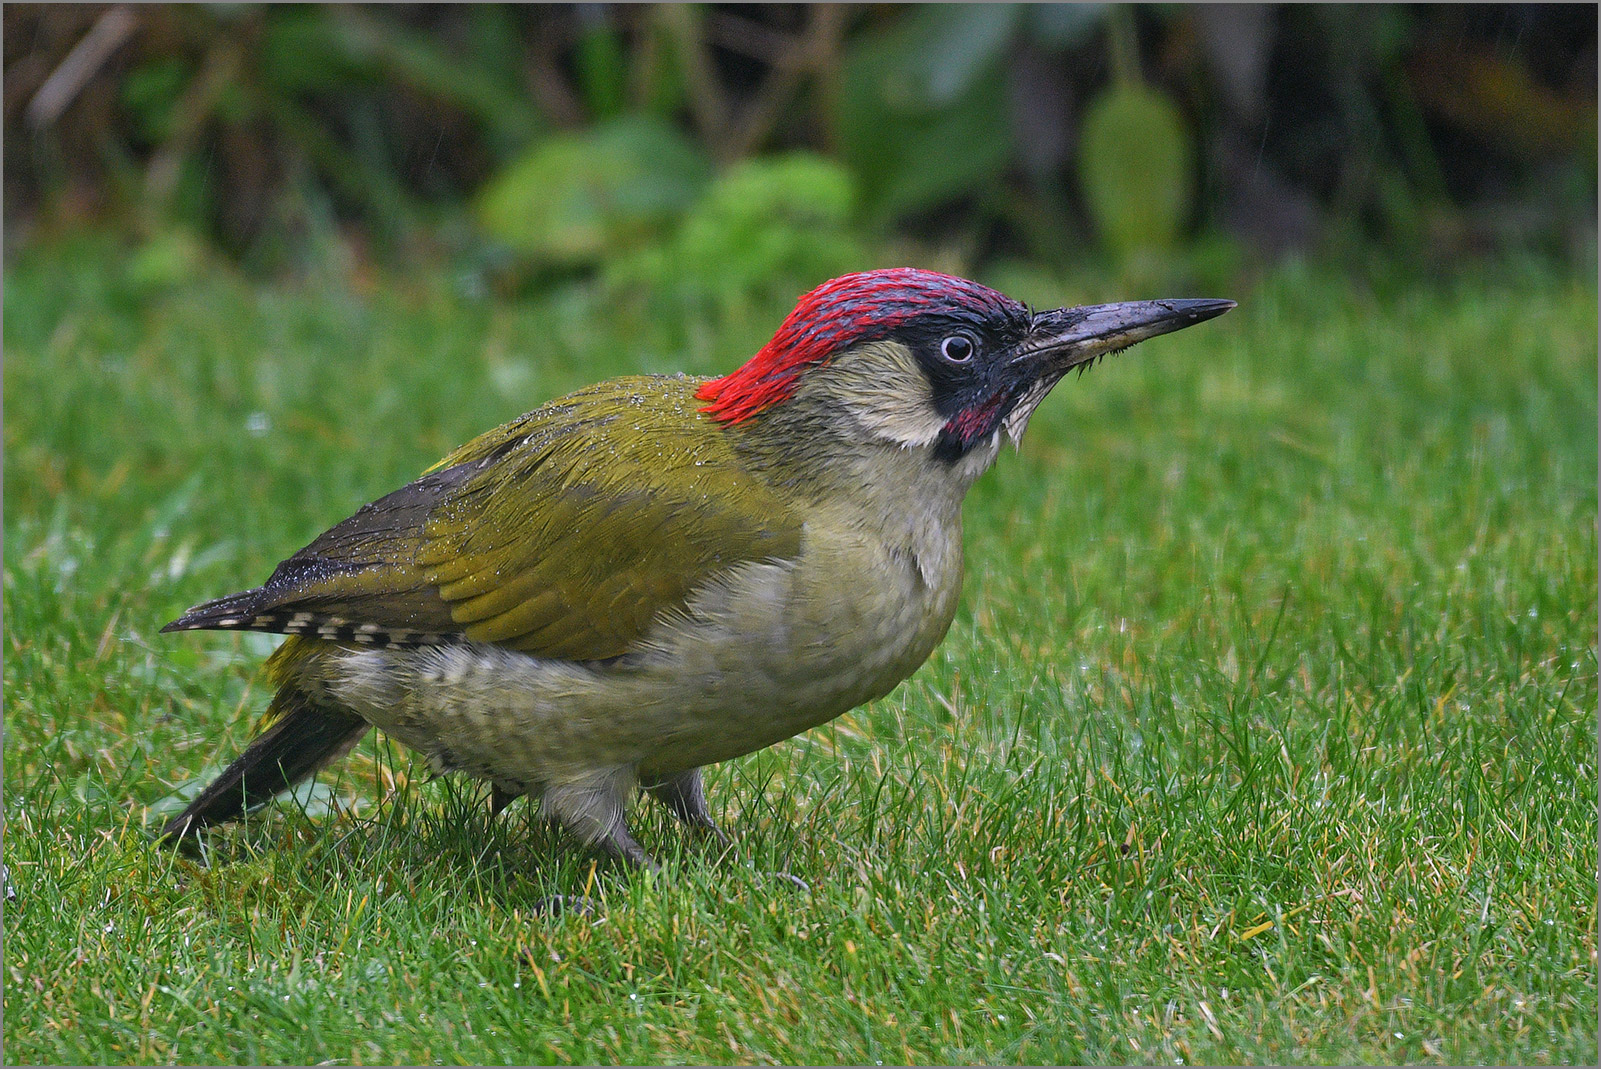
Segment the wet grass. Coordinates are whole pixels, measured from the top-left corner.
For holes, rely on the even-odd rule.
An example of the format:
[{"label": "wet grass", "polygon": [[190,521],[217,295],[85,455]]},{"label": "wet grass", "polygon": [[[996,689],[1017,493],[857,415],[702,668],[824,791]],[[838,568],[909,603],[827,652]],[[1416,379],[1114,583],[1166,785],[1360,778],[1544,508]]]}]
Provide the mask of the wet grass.
[{"label": "wet grass", "polygon": [[[601,305],[580,291],[521,306],[470,300],[428,283],[257,289],[222,275],[169,294],[144,289],[119,258],[95,247],[20,259],[5,284],[5,859],[17,895],[5,903],[4,1037],[8,1063],[822,1062],[878,1063],[1594,1062],[1598,1051],[1598,362],[1595,282],[1535,274],[1374,294],[1315,272],[1285,269],[1219,322],[1150,343],[1061,387],[968,503],[968,584],[956,626],[930,663],[891,696],[797,740],[709,771],[712,807],[737,840],[725,855],[640,807],[639,838],[668,863],[661,879],[634,878],[564,847],[518,805],[494,823],[473,784],[429,778],[405,753],[373,736],[320,789],[210,838],[201,858],[151,848],[142,827],[154,806],[238,751],[267,696],[256,672],[270,637],[155,634],[190,603],[260,582],[281,557],[472,435],[568,389],[630,370],[723,371],[757,348],[785,308],[707,330]],[[599,918],[538,916],[542,897],[587,890],[605,900]],[[763,875],[782,867],[807,878],[809,895]]]}]

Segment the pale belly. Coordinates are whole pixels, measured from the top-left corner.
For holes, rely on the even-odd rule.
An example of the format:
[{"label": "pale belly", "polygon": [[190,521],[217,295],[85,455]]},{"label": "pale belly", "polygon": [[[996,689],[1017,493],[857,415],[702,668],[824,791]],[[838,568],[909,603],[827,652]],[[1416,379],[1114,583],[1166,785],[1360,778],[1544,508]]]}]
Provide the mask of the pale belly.
[{"label": "pale belly", "polygon": [[344,649],[331,687],[333,697],[396,738],[425,754],[441,769],[459,769],[518,791],[580,780],[602,769],[628,767],[647,781],[748,753],[803,732],[888,691],[920,666],[949,627],[961,581],[960,534],[917,555],[847,538],[813,540],[800,567],[770,562],[744,566],[725,581],[700,592],[681,613],[659,622],[639,651],[600,666],[544,659],[485,644],[407,649]]}]

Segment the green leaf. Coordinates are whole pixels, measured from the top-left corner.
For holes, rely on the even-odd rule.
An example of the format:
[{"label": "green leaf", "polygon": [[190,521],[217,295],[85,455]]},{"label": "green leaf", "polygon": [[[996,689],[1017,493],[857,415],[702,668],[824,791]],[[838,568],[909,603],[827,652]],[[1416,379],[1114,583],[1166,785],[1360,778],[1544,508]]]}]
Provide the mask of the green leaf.
[{"label": "green leaf", "polygon": [[666,123],[637,116],[601,125],[583,133],[558,135],[537,143],[492,179],[481,192],[475,205],[478,222],[489,235],[538,263],[566,266],[591,264],[610,254],[636,247],[663,231],[671,219],[688,207],[707,183],[711,168],[699,149]]},{"label": "green leaf", "polygon": [[711,301],[727,309],[777,292],[785,296],[861,265],[865,253],[848,225],[857,198],[850,173],[836,163],[810,153],[794,154],[742,161],[717,179],[689,214],[672,240],[610,265],[605,279],[617,291],[639,288],[674,293],[691,302]]},{"label": "green leaf", "polygon": [[933,104],[951,104],[978,80],[1000,55],[1018,22],[1018,8],[1008,4],[954,4],[923,9],[927,42],[924,51],[908,54],[917,61],[912,69],[922,74],[925,98]]},{"label": "green leaf", "polygon": [[623,111],[625,84],[627,78],[626,63],[617,33],[603,22],[585,29],[577,42],[574,59],[583,98],[591,117],[603,120],[616,117]]},{"label": "green leaf", "polygon": [[920,9],[885,33],[862,40],[843,60],[838,123],[841,153],[861,181],[865,214],[880,222],[931,208],[991,183],[1003,170],[1012,154],[1012,129],[1008,121],[1004,72],[1000,60],[1018,15],[1011,8],[978,4]]},{"label": "green leaf", "polygon": [[121,87],[122,103],[129,113],[139,134],[151,143],[160,143],[171,133],[173,109],[184,89],[189,83],[192,72],[189,66],[179,59],[167,57],[153,60],[142,64],[131,71]]},{"label": "green leaf", "polygon": [[351,48],[323,9],[307,5],[287,5],[268,9],[257,61],[263,80],[272,90],[286,94],[325,92],[376,83],[379,77],[379,66],[369,55]]},{"label": "green leaf", "polygon": [[1080,180],[1091,217],[1107,249],[1122,260],[1141,252],[1167,250],[1175,245],[1191,209],[1193,148],[1177,107],[1164,95],[1140,84],[1120,83],[1108,88],[1086,110],[1079,151]]},{"label": "green leaf", "polygon": [[177,227],[156,233],[144,242],[127,262],[126,279],[132,288],[142,294],[151,294],[192,285],[206,268],[206,246],[200,238],[188,229]]},{"label": "green leaf", "polygon": [[540,127],[539,118],[518,85],[502,81],[493,70],[482,69],[478,64],[445,51],[435,39],[360,8],[329,8],[329,17],[337,39],[352,61],[373,63],[385,79],[395,81],[454,105],[475,116],[503,147],[521,145]]}]

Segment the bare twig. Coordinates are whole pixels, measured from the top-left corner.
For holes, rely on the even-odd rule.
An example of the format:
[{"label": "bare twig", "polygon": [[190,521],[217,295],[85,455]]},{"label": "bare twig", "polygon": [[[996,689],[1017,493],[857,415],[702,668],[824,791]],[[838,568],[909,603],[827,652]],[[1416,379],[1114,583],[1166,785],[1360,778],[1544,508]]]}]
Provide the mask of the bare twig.
[{"label": "bare twig", "polygon": [[228,85],[237,79],[242,59],[241,48],[237,40],[225,35],[208,52],[200,72],[188,85],[174,107],[174,121],[172,131],[153,155],[146,171],[145,182],[147,194],[153,205],[165,208],[176,188],[183,160],[192,150]]},{"label": "bare twig", "polygon": [[706,35],[713,43],[771,66],[778,63],[791,46],[791,39],[784,33],[713,7],[706,16]]},{"label": "bare twig", "polygon": [[819,4],[808,8],[811,18],[801,39],[789,42],[778,56],[728,141],[728,153],[731,158],[740,158],[757,149],[770,134],[805,74],[821,72],[828,66],[839,40],[845,17],[845,7],[837,4]]},{"label": "bare twig", "polygon": [[657,16],[674,39],[684,71],[691,114],[701,132],[703,140],[721,160],[736,158],[726,137],[729,110],[717,78],[701,23],[701,13],[694,4],[661,4],[656,8]]},{"label": "bare twig", "polygon": [[541,114],[554,126],[561,129],[570,129],[581,125],[584,120],[584,106],[560,70],[559,53],[565,42],[547,23],[535,37],[529,52],[525,73],[527,86]]},{"label": "bare twig", "polygon": [[25,119],[29,126],[36,131],[52,125],[99,70],[116,49],[126,41],[137,28],[138,22],[130,8],[120,4],[107,9],[40,87],[26,108]]}]

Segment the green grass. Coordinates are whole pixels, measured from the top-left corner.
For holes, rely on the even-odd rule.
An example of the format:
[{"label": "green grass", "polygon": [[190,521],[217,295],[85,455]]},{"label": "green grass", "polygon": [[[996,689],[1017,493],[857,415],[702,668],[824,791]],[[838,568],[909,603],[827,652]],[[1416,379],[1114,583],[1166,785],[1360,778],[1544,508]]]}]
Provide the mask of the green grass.
[{"label": "green grass", "polygon": [[[1594,280],[1528,274],[1375,295],[1316,272],[1288,269],[1262,283],[1226,319],[1150,343],[1063,386],[969,500],[964,606],[943,648],[900,690],[807,736],[710,771],[711,805],[737,842],[725,857],[643,806],[634,812],[640,839],[668,863],[662,879],[633,878],[563,846],[518,806],[492,824],[472,783],[428,777],[399,749],[371,737],[321,790],[211,838],[204,859],[152,848],[141,828],[151,806],[236,753],[267,696],[256,674],[268,637],[155,634],[188,604],[260,582],[281,557],[472,435],[570,388],[627,370],[725,370],[757,347],[785,309],[710,328],[602,310],[582,290],[525,306],[468,301],[433,283],[257,289],[221,276],[169,295],[144,291],[115,254],[92,247],[22,257],[4,280],[5,855],[17,897],[5,904],[4,1037],[7,1063],[982,1062],[1594,1062],[1598,1055],[1598,311]],[[541,897],[591,888],[606,900],[601,918],[536,916]],[[807,895],[762,875],[783,867],[812,883]]]}]

